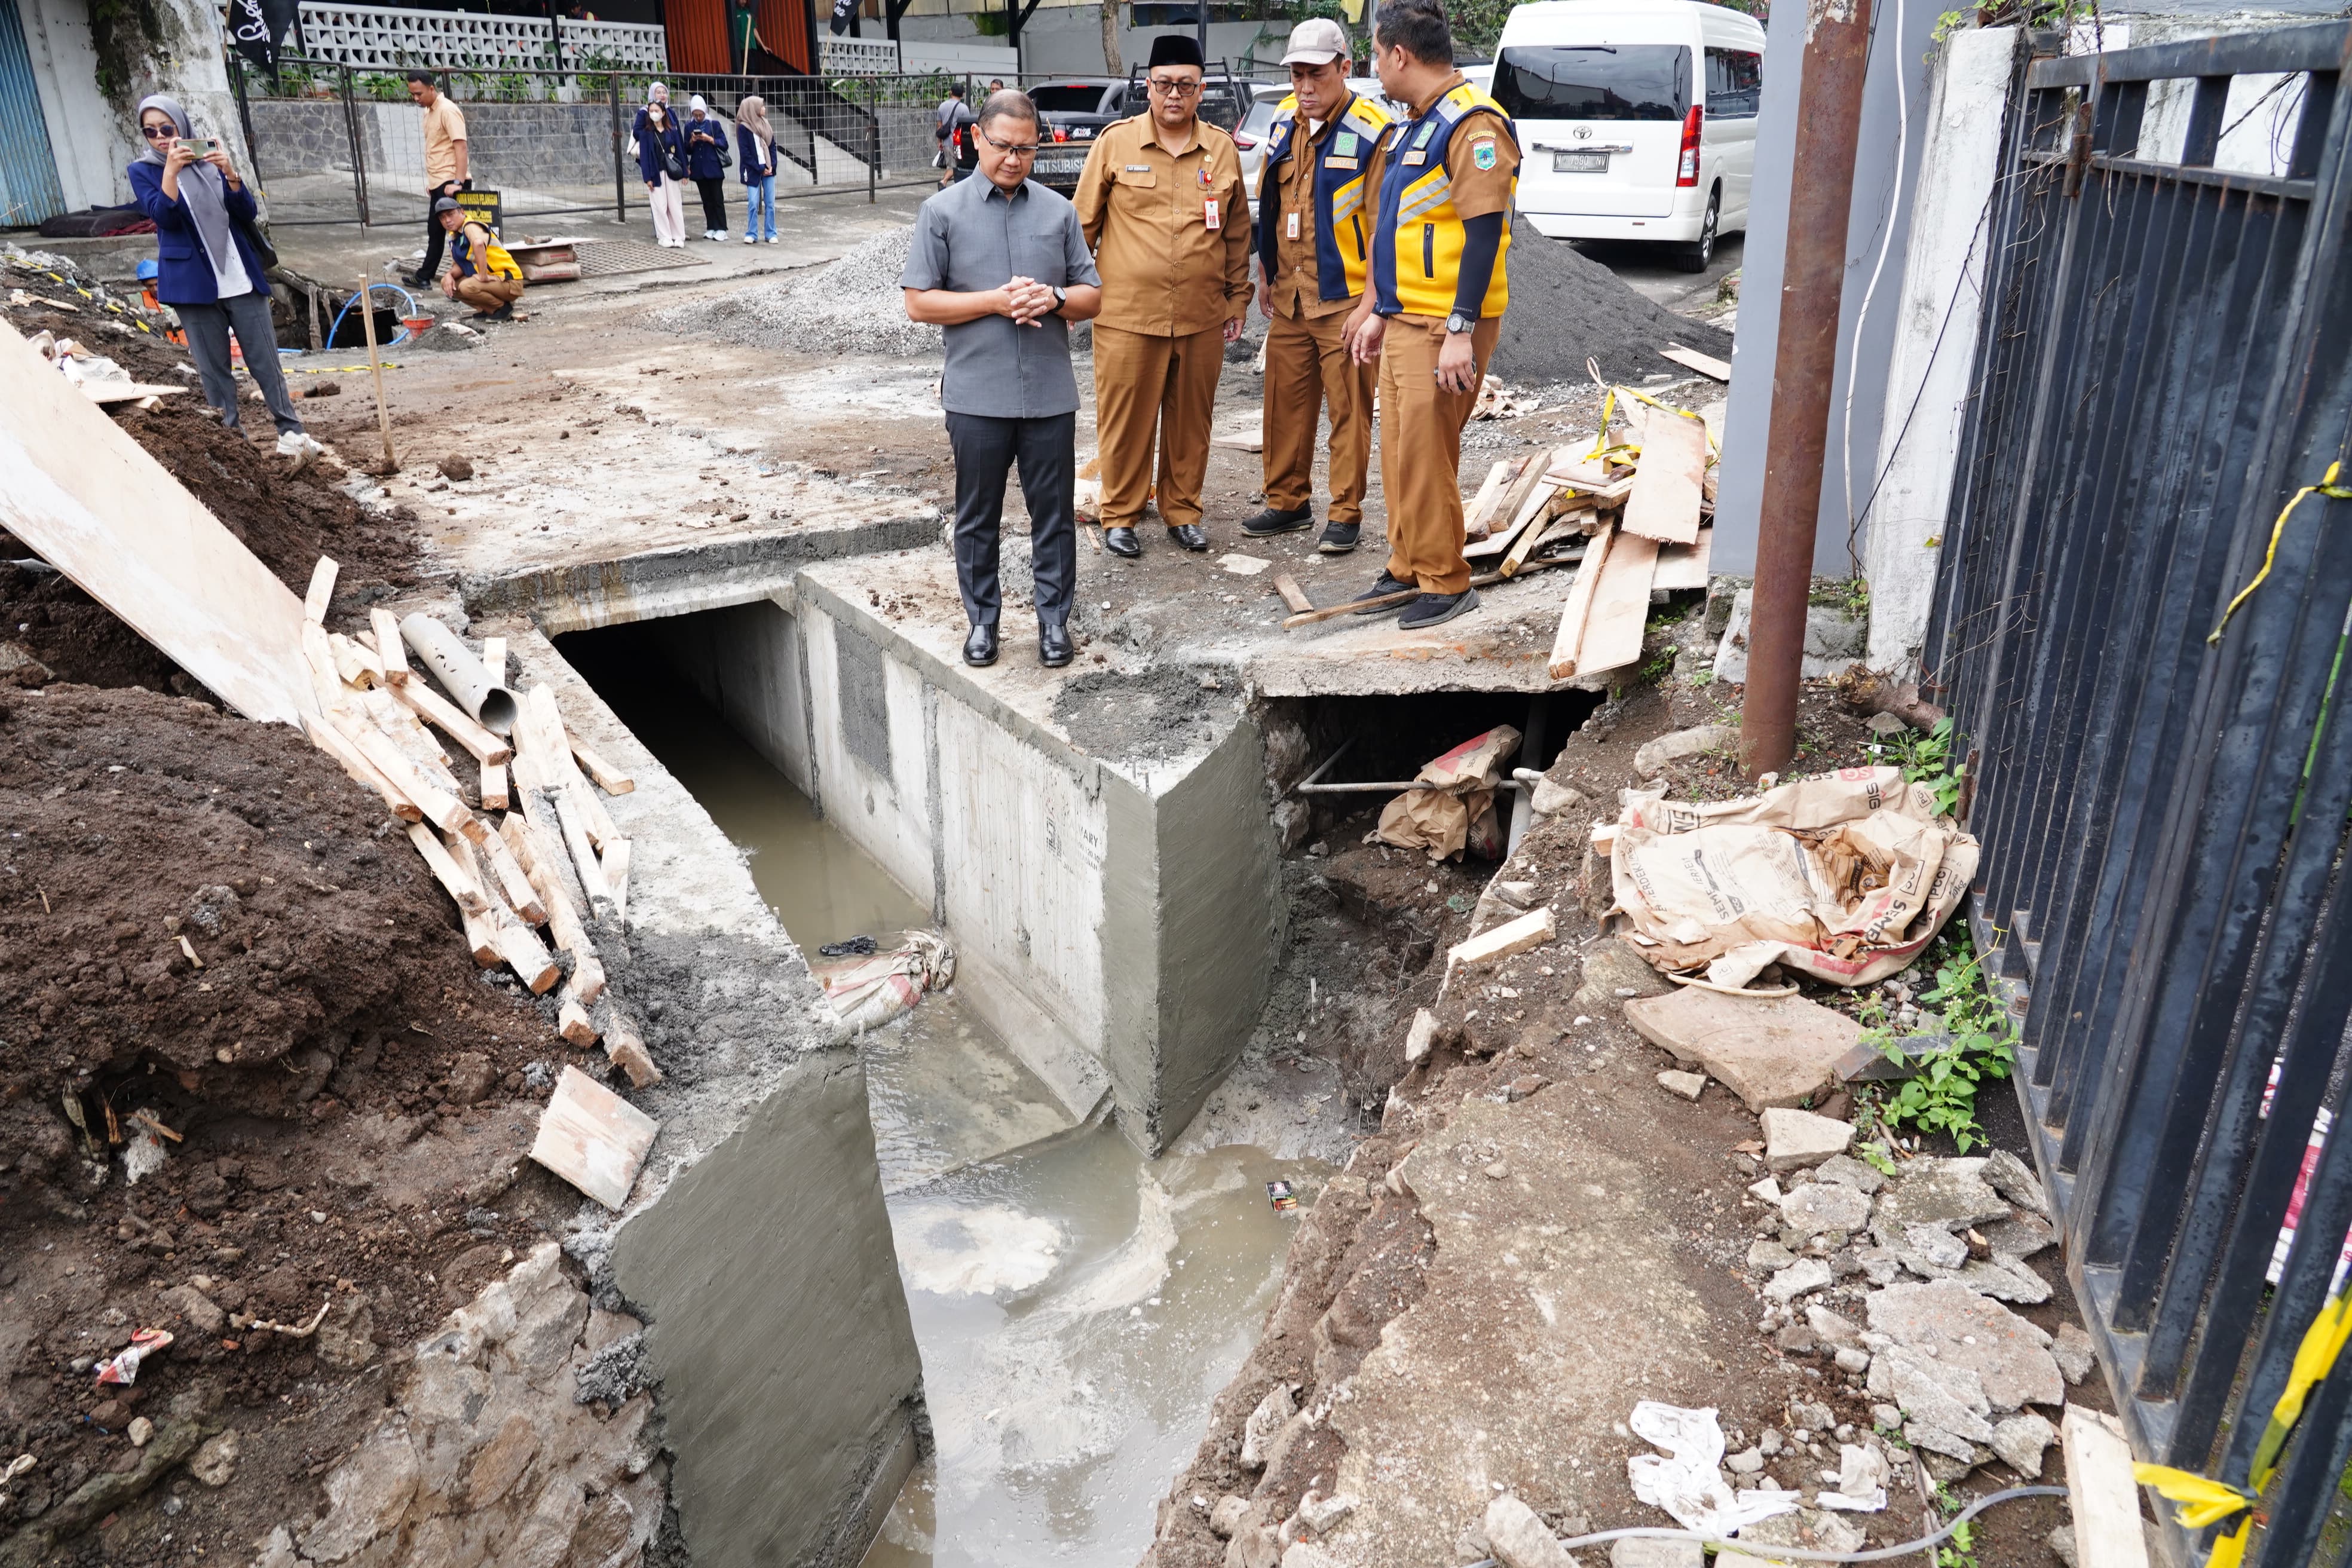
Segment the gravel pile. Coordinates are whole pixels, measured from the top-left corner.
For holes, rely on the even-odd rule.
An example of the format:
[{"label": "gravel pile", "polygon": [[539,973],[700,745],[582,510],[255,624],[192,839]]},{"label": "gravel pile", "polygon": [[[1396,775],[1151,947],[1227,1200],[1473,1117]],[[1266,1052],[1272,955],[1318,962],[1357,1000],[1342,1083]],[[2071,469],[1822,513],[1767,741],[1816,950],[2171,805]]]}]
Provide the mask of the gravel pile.
[{"label": "gravel pile", "polygon": [[1659,306],[1634,291],[1603,263],[1589,258],[1566,241],[1547,239],[1523,221],[1515,227],[1507,261],[1510,300],[1489,370],[1507,382],[1541,384],[1586,380],[1586,358],[1594,358],[1609,381],[1632,381],[1676,368],[1657,354],[1672,343],[1728,361],[1732,335]]},{"label": "gravel pile", "polygon": [[856,246],[828,265],[778,283],[750,287],[729,294],[659,311],[652,318],[657,326],[677,333],[714,337],[754,346],[818,353],[861,353],[897,356],[941,356],[941,329],[908,321],[899,282],[910,250],[911,226],[890,229]]}]

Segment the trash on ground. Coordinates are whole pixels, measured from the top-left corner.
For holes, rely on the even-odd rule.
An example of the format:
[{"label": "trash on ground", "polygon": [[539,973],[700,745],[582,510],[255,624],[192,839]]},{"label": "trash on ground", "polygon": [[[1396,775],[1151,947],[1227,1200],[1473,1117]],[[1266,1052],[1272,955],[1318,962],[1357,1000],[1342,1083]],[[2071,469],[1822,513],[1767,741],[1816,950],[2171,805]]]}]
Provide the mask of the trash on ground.
[{"label": "trash on ground", "polygon": [[1271,1207],[1276,1212],[1292,1212],[1299,1206],[1291,1182],[1277,1180],[1266,1182],[1265,1185]]},{"label": "trash on ground", "polygon": [[1707,964],[1706,978],[1717,985],[1742,987],[1771,963],[1843,986],[1873,983],[1906,969],[1948,920],[1977,869],[1978,841],[1935,811],[1930,789],[1904,782],[1899,768],[1843,769],[1832,776],[1785,784],[1751,797],[1716,803],[1673,802],[1659,792],[1627,791],[1609,849],[1614,898],[1633,924],[1632,940],[1656,968],[1669,973]]},{"label": "trash on ground", "polygon": [[98,1384],[126,1385],[134,1384],[144,1359],[173,1343],[174,1336],[168,1331],[158,1329],[140,1329],[134,1333],[131,1344],[115,1355],[100,1361],[94,1366]]},{"label": "trash on ground", "polygon": [[918,930],[902,932],[897,946],[883,950],[866,938],[869,952],[827,959],[812,966],[812,972],[832,1004],[846,1035],[877,1028],[913,1008],[927,993],[944,989],[954,981],[956,962],[952,948],[940,933]]},{"label": "trash on ground", "polygon": [[834,958],[871,954],[877,950],[877,943],[872,936],[862,934],[838,942],[821,945],[818,951],[821,956]]},{"label": "trash on ground", "polygon": [[1415,779],[1434,787],[1405,791],[1387,803],[1371,839],[1399,847],[1425,849],[1432,861],[1460,858],[1466,852],[1483,859],[1499,859],[1505,848],[1504,836],[1494,807],[1494,796],[1507,763],[1519,745],[1520,731],[1507,725],[1495,728],[1447,752],[1421,769]]},{"label": "trash on ground", "polygon": [[1733,1492],[1719,1475],[1726,1443],[1714,1408],[1686,1409],[1645,1400],[1636,1405],[1628,1423],[1635,1435],[1666,1452],[1663,1455],[1637,1455],[1627,1459],[1628,1481],[1636,1498],[1665,1511],[1685,1529],[1721,1537],[1799,1507],[1801,1494],[1759,1491]]},{"label": "trash on ground", "polygon": [[1816,1500],[1821,1508],[1843,1511],[1878,1511],[1885,1508],[1887,1500],[1885,1486],[1887,1467],[1884,1456],[1867,1446],[1841,1445],[1841,1465],[1836,1490],[1822,1490]]}]

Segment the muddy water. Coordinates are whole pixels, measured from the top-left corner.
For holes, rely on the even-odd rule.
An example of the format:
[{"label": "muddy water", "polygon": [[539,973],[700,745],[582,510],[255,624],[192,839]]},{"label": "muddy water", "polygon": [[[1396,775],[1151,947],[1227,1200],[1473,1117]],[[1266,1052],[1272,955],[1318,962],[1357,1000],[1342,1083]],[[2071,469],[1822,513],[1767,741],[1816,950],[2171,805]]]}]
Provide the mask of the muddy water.
[{"label": "muddy water", "polygon": [[[870,1107],[899,1263],[921,1352],[935,1446],[893,1508],[866,1568],[1056,1563],[1126,1568],[1150,1542],[1156,1502],[1197,1444],[1209,1405],[1249,1350],[1273,1294],[1297,1214],[1273,1210],[1265,1184],[1286,1179],[1307,1207],[1330,1167],[1237,1145],[1146,1163],[1113,1127],[1082,1127],[950,993],[865,1038]],[[844,937],[929,923],[928,910],[815,815],[809,803],[714,712],[678,694],[686,683],[593,658],[593,638],[567,637],[565,653],[743,850],[761,893],[803,951]]]}]

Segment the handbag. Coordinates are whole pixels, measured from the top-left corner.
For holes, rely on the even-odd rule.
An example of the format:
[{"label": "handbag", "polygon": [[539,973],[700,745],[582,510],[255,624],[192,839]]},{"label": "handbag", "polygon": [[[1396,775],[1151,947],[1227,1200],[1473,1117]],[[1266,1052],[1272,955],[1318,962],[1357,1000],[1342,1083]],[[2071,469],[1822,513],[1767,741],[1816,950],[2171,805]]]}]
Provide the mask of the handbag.
[{"label": "handbag", "polygon": [[252,247],[265,271],[276,268],[279,264],[279,257],[255,220],[238,216],[232,220],[236,229]]},{"label": "handbag", "polygon": [[661,142],[663,165],[666,174],[674,181],[683,182],[687,177],[687,170],[683,161],[669,141],[664,139]]}]

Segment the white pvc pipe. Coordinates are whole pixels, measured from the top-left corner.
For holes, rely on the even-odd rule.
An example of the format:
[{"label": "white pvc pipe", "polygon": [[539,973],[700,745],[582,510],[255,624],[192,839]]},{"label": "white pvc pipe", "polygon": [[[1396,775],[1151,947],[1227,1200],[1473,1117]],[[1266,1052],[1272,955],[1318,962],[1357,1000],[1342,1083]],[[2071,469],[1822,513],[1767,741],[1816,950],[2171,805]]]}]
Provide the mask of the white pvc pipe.
[{"label": "white pvc pipe", "polygon": [[462,710],[497,735],[507,736],[512,732],[519,710],[516,697],[502,685],[503,670],[496,678],[447,626],[432,616],[413,612],[399,623],[403,641]]}]

